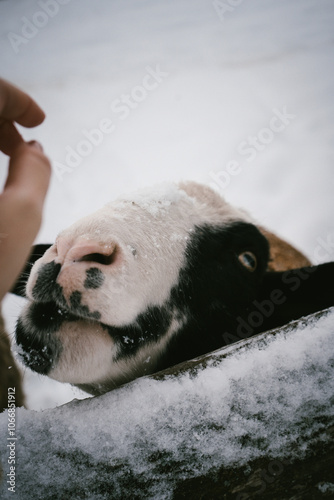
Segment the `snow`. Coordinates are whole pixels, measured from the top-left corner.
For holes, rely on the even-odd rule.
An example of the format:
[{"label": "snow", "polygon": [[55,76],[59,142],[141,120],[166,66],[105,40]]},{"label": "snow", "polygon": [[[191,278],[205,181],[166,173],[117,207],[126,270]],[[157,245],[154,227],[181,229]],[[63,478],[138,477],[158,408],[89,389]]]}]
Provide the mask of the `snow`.
[{"label": "snow", "polygon": [[323,493],[334,493],[334,485],[333,483],[325,482],[323,483],[319,483],[318,485],[318,489]]},{"label": "snow", "polygon": [[[25,89],[41,104],[47,114],[46,122],[36,129],[23,131],[25,139],[39,139],[52,161],[55,172],[45,208],[43,225],[36,242],[52,242],[60,230],[111,200],[135,189],[157,183],[190,179],[214,185],[229,202],[245,208],[264,225],[296,244],[315,262],[333,260],[333,172],[334,146],[333,142],[334,90],[333,44],[334,7],[332,0],[259,0],[224,3],[231,6],[223,16],[211,0],[174,0],[169,2],[122,0],[76,0],[53,2],[54,13],[38,17],[47,0],[3,0],[0,4],[0,39],[2,76]],[[25,371],[25,387],[30,408],[37,410],[54,406],[85,395],[65,384],[60,384]],[[11,333],[24,301],[16,297],[7,297],[3,305],[6,322]],[[290,117],[281,131],[273,131],[273,117],[285,110]],[[0,159],[0,182],[4,184],[8,161],[3,155]],[[11,33],[21,36],[26,32],[25,42],[15,45]],[[246,153],[255,137],[257,147]],[[26,28],[30,21],[41,27]],[[220,185],[213,181],[213,175],[221,180]],[[61,176],[59,164],[66,167]]]},{"label": "snow", "polygon": [[[178,189],[177,184],[167,183],[159,183],[161,184],[140,189],[130,193],[126,196],[122,196],[118,199],[119,209],[121,213],[129,202],[135,204],[141,208],[154,218],[158,218],[167,212],[169,208],[172,204],[176,204],[183,198],[189,199],[184,191]],[[112,206],[115,206],[113,202]]]},{"label": "snow", "polygon": [[[24,500],[54,498],[55,490],[59,498],[127,498],[170,499],[178,481],[199,476],[223,466],[242,465],[253,459],[266,456],[283,464],[294,458],[302,458],[316,440],[321,439],[334,415],[333,338],[334,307],[322,317],[300,322],[298,326],[282,330],[275,335],[262,334],[257,338],[249,339],[214,353],[193,369],[162,377],[144,377],[102,396],[82,401],[73,401],[63,406],[37,413],[23,409],[17,410],[16,452],[19,465],[16,478],[16,498]],[[7,454],[7,414],[0,417],[1,454],[4,464]],[[331,491],[332,484],[319,485],[321,491]],[[3,498],[11,498],[5,490]]]}]

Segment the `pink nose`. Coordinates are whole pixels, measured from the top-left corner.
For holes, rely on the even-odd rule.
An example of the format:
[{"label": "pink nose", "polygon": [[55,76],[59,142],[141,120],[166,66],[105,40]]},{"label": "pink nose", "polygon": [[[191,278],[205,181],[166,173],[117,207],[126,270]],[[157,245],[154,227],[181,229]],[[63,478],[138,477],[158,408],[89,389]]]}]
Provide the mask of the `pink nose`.
[{"label": "pink nose", "polygon": [[72,264],[76,262],[87,262],[98,263],[104,265],[111,265],[115,260],[118,253],[118,248],[115,243],[107,244],[84,238],[69,242],[65,237],[64,239],[60,238],[57,242],[57,260],[63,264]]}]

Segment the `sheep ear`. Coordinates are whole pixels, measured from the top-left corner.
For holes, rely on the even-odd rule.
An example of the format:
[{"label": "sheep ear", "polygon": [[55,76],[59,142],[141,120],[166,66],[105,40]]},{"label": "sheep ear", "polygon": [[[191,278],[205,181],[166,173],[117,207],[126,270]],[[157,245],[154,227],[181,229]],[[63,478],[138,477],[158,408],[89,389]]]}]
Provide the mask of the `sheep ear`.
[{"label": "sheep ear", "polygon": [[258,298],[255,308],[258,312],[263,314],[263,323],[261,327],[261,331],[269,330],[281,326],[305,316],[321,311],[334,305],[334,262],[313,266],[309,266],[282,272],[267,272],[263,278]]},{"label": "sheep ear", "polygon": [[45,251],[49,249],[53,244],[39,244],[32,247],[32,250],[23,270],[20,275],[10,292],[21,297],[25,297],[25,286],[29,276],[32,265],[40,258],[44,255]]}]

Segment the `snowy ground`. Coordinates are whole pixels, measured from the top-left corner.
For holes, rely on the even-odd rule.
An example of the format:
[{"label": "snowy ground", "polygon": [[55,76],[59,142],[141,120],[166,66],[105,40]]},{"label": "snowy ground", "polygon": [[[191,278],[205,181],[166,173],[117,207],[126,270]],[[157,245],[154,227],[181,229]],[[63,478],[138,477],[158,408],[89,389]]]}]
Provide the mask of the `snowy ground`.
[{"label": "snowy ground", "polygon": [[[24,132],[25,137],[40,140],[52,160],[55,172],[45,209],[44,223],[36,242],[52,242],[59,230],[123,192],[164,180],[190,179],[213,184],[229,201],[246,208],[262,223],[296,244],[316,262],[333,260],[334,156],[334,66],[333,49],[334,3],[330,0],[257,0],[247,1],[177,0],[166,1],[104,0],[48,0],[2,0],[0,6],[1,76],[17,84],[34,96],[47,113],[47,120],[38,129]],[[48,408],[74,398],[74,389],[25,372],[29,408]],[[11,332],[24,300],[9,296],[2,307]],[[0,157],[0,183],[5,181],[7,159]],[[104,131],[92,135],[92,130],[99,127]],[[87,134],[95,143],[88,142]]]}]

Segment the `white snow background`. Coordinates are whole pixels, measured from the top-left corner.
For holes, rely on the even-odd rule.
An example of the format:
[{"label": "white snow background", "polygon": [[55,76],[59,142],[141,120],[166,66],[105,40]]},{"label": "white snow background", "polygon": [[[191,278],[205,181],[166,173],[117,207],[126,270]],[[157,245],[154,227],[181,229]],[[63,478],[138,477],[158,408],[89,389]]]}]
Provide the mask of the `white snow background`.
[{"label": "white snow background", "polygon": [[[36,242],[52,242],[61,229],[123,193],[162,181],[190,179],[213,184],[213,175],[226,179],[231,160],[239,163],[227,183],[215,186],[227,200],[245,208],[264,225],[296,244],[315,262],[333,260],[334,156],[334,3],[330,0],[258,0],[234,2],[226,0],[227,10],[223,13],[212,0],[74,0],[57,2],[52,14],[46,14],[43,0],[1,0],[0,5],[0,46],[1,76],[23,88],[38,101],[47,114],[46,122],[36,129],[23,131],[25,139],[39,139],[52,161],[55,170],[44,213],[44,222]],[[85,395],[65,384],[59,384],[25,370],[25,388],[29,408],[38,410],[51,407]],[[95,129],[107,118],[113,123],[114,132],[103,134],[103,142],[92,147],[71,171],[59,176],[59,164],[65,165],[68,148],[76,149],[85,138],[85,132]],[[6,321],[11,334],[24,300],[9,295],[2,304]],[[285,110],[291,118],[281,131],[267,132],[276,112]],[[251,159],[244,146],[256,136],[259,146]],[[0,156],[0,183],[4,185],[7,169],[7,158]],[[132,94],[127,113],[120,113],[119,102]],[[146,76],[158,70],[157,86]],[[141,85],[148,81],[155,87],[145,91]]]}]

